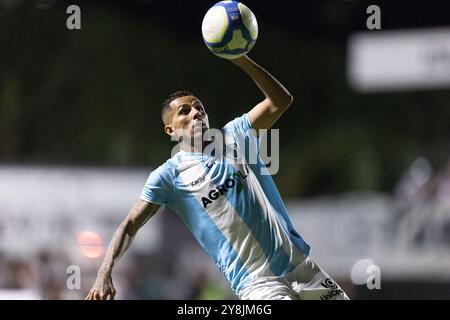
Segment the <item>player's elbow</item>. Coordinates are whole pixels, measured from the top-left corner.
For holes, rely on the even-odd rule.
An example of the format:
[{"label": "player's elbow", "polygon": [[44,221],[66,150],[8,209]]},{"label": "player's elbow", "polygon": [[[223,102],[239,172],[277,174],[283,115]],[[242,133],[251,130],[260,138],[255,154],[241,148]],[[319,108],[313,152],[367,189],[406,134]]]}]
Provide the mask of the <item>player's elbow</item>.
[{"label": "player's elbow", "polygon": [[288,107],[292,104],[294,99],[293,94],[292,96],[289,92],[287,96],[286,107]]},{"label": "player's elbow", "polygon": [[279,107],[282,109],[287,109],[293,102],[293,96],[289,93],[287,93],[279,103]]}]

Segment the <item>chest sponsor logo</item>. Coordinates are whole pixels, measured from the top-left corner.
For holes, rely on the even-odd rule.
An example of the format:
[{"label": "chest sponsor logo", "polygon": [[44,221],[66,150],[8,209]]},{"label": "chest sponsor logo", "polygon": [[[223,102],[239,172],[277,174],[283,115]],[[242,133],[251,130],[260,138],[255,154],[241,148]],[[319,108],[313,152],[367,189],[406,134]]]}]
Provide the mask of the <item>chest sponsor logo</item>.
[{"label": "chest sponsor logo", "polygon": [[224,183],[219,185],[215,188],[209,191],[206,195],[201,198],[202,202],[204,208],[206,208],[221,196],[223,195],[231,189],[236,188],[236,192],[239,193],[242,191],[243,185],[243,179],[246,179],[248,175],[243,175],[240,171],[236,171],[231,173],[228,178],[224,182]]}]

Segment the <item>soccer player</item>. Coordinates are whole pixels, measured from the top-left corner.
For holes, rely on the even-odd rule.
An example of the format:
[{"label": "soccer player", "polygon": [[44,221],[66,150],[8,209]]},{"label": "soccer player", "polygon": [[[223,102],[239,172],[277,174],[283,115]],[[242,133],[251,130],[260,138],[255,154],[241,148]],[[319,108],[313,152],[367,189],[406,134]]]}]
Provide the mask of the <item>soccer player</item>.
[{"label": "soccer player", "polygon": [[[244,56],[231,60],[252,78],[264,94],[266,98],[240,117],[228,122],[219,132],[224,136],[204,139],[209,127],[208,116],[202,102],[188,91],[175,92],[163,103],[162,116],[165,131],[173,140],[180,141],[180,151],[151,173],[143,189],[141,196],[114,234],[94,284],[86,299],[113,299],[116,292],[113,285],[112,276],[113,267],[130,245],[138,230],[163,206],[169,207],[180,217],[229,282],[236,295],[241,299],[287,299],[291,300],[306,299],[349,299],[343,290],[314,262],[309,257],[310,247],[293,227],[281,197],[261,158],[255,155],[258,151],[258,130],[270,128],[292,103],[293,97],[274,77],[248,57]],[[216,147],[222,139],[225,152]],[[201,136],[201,143],[196,143]]]}]

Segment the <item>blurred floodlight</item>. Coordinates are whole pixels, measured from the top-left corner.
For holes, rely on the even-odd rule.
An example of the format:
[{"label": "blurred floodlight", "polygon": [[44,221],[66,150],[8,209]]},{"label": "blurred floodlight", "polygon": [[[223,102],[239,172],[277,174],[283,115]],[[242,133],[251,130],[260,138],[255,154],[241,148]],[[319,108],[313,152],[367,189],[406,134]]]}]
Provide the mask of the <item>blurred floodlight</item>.
[{"label": "blurred floodlight", "polygon": [[350,277],[353,284],[358,285],[366,284],[369,275],[368,271],[367,273],[369,267],[375,264],[373,260],[369,259],[365,258],[367,259],[362,259],[357,261],[352,267]]},{"label": "blurred floodlight", "polygon": [[419,89],[450,88],[450,28],[433,28],[431,29],[422,29],[398,31],[373,31],[358,33],[351,36],[348,42],[347,59],[347,73],[350,84],[354,89],[361,92],[402,90],[409,89]]},{"label": "blurred floodlight", "polygon": [[78,243],[80,247],[80,250],[83,256],[94,259],[102,256],[104,252],[103,241],[101,237],[98,233],[91,231],[82,231],[77,238]]}]

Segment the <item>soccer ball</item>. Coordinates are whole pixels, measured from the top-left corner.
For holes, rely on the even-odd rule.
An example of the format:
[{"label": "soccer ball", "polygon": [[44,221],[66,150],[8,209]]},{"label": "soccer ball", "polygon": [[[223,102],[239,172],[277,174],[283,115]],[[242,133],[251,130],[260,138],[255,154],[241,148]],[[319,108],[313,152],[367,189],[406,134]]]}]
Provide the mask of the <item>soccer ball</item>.
[{"label": "soccer ball", "polygon": [[246,54],[251,50],[255,43],[258,35],[258,27],[256,18],[250,9],[243,4],[237,1],[220,1],[208,10],[204,17],[202,24],[202,36],[207,47],[216,55],[223,58],[230,59],[237,58]]}]

